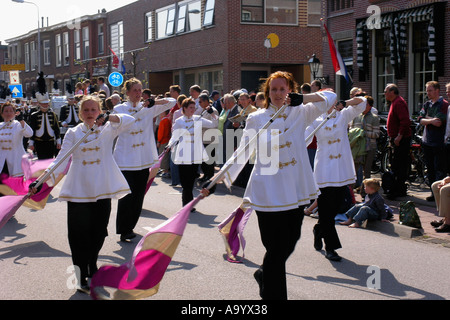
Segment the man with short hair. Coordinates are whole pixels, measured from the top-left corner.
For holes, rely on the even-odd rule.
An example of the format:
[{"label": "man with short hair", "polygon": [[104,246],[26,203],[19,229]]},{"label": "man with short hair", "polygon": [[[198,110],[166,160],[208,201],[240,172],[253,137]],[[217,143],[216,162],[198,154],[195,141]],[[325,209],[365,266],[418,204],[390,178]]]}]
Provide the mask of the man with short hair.
[{"label": "man with short hair", "polygon": [[[422,140],[422,146],[424,153],[427,169],[428,183],[430,187],[436,180],[441,180],[445,177],[446,169],[445,146],[444,137],[445,137],[448,103],[440,94],[440,84],[436,81],[431,81],[426,83],[426,90],[429,100],[425,102],[421,110],[418,118],[418,122],[425,127]],[[434,201],[433,192],[431,196],[427,197],[427,201]]]},{"label": "man with short hair", "polygon": [[175,99],[179,98],[178,97],[181,93],[181,89],[179,85],[173,85],[169,87],[169,92],[171,97]]},{"label": "man with short hair", "polygon": [[410,154],[411,131],[410,124],[411,123],[407,103],[399,94],[399,90],[396,84],[388,84],[385,88],[384,94],[387,101],[391,103],[387,121],[387,132],[394,150],[391,166],[394,177],[394,185],[387,197],[392,200],[400,196],[406,196],[407,187],[406,184],[408,169],[410,162],[409,154]]},{"label": "man with short hair", "polygon": [[222,134],[223,150],[222,159],[224,164],[232,154],[235,150],[239,144],[236,135],[234,138],[233,147],[231,154],[226,154],[227,146],[226,148],[227,142],[227,131],[231,136],[235,130],[239,128],[239,123],[234,123],[229,119],[235,116],[239,113],[239,109],[236,100],[234,96],[230,94],[225,94],[223,98],[224,100],[224,107],[219,117],[219,125],[218,127]]},{"label": "man with short hair", "polygon": [[310,86],[311,90],[312,94],[313,93],[320,91],[322,88],[322,84],[319,80],[316,80],[312,81],[312,82]]},{"label": "man with short hair", "polygon": [[98,90],[101,91],[105,91],[106,95],[106,98],[110,97],[110,91],[109,87],[105,84],[105,80],[104,77],[99,77],[97,81],[98,81]]}]

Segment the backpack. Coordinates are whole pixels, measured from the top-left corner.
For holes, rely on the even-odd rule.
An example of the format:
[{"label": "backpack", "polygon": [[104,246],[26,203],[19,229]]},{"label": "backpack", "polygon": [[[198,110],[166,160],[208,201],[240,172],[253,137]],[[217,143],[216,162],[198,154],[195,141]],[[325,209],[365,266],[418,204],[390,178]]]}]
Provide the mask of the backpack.
[{"label": "backpack", "polygon": [[420,219],[415,208],[415,204],[411,201],[406,201],[408,202],[404,202],[400,203],[399,218],[399,224],[404,225],[415,228],[422,229]]}]

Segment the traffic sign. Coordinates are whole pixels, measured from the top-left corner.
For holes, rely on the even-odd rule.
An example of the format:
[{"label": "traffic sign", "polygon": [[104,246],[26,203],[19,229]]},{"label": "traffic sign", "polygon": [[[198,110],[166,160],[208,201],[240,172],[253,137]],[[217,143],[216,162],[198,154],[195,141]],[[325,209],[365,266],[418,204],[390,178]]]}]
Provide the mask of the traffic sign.
[{"label": "traffic sign", "polygon": [[20,84],[19,73],[19,71],[15,70],[13,71],[9,71],[10,79],[10,83],[11,85],[15,85]]},{"label": "traffic sign", "polygon": [[121,73],[117,72],[114,72],[109,75],[108,80],[112,87],[118,87],[122,85],[124,80],[123,76]]},{"label": "traffic sign", "polygon": [[12,98],[23,98],[22,84],[18,84],[16,85],[9,85],[9,88],[12,94]]}]

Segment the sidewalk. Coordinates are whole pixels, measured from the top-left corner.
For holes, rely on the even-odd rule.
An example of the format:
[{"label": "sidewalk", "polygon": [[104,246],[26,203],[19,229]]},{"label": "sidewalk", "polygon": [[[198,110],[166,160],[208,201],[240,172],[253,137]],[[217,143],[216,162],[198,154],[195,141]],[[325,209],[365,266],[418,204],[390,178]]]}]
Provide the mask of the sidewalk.
[{"label": "sidewalk", "polygon": [[[422,229],[416,229],[412,230],[411,237],[420,237],[424,240],[435,243],[441,243],[450,246],[450,233],[437,233],[430,224],[431,221],[442,219],[438,215],[435,202],[430,202],[425,199],[432,194],[428,186],[415,182],[411,184],[410,183],[406,197],[400,197],[394,201],[385,198],[385,202],[394,210],[394,217],[390,223],[398,225],[399,219],[399,207],[401,202],[410,201],[414,203],[422,225]],[[355,195],[357,202],[362,201],[361,196],[359,195]],[[400,226],[405,230],[410,227]]]}]

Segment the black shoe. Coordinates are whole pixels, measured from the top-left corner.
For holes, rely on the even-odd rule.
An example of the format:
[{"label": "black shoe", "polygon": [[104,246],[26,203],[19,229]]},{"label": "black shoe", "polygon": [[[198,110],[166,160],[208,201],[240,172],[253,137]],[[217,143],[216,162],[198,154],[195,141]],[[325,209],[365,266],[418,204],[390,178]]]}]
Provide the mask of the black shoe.
[{"label": "black shoe", "polygon": [[315,250],[319,251],[322,250],[323,245],[322,238],[319,237],[317,233],[318,233],[316,229],[314,228],[313,227],[314,241],[314,246]]},{"label": "black shoe", "polygon": [[445,233],[450,232],[450,225],[446,224],[444,224],[434,230],[437,232],[440,233]]},{"label": "black shoe", "polygon": [[82,293],[89,294],[90,294],[90,285],[89,287],[88,283],[86,279],[85,280],[81,280],[81,283],[78,284],[76,288],[77,291]]},{"label": "black shoe", "polygon": [[325,256],[328,260],[335,261],[341,261],[342,258],[337,254],[335,250],[331,250],[333,251],[326,251],[326,255]]},{"label": "black shoe", "polygon": [[427,196],[426,201],[431,202],[435,201],[435,199],[434,195],[432,195],[428,197]]},{"label": "black shoe", "polygon": [[196,208],[192,208],[191,211],[191,213],[196,212]]},{"label": "black shoe", "polygon": [[125,234],[121,234],[120,239],[120,241],[127,242],[127,240],[130,240],[136,237],[136,234],[133,232]]},{"label": "black shoe", "polygon": [[443,223],[444,225],[444,219],[440,219],[442,220],[435,220],[431,222],[430,221],[430,225],[436,228],[442,225]]},{"label": "black shoe", "polygon": [[259,268],[255,271],[254,276],[254,277],[257,282],[259,286],[260,291],[259,292],[261,298],[262,298],[263,288],[263,272],[261,268]]}]

